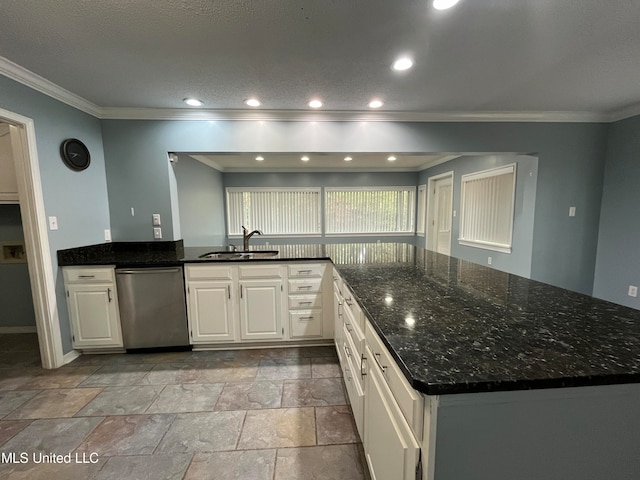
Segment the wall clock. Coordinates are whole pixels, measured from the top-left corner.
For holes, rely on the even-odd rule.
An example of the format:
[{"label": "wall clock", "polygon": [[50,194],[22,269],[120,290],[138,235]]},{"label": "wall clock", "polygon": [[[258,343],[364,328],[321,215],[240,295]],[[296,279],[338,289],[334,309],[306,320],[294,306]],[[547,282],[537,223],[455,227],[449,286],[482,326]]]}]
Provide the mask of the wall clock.
[{"label": "wall clock", "polygon": [[75,139],[68,139],[63,141],[60,148],[61,155],[64,162],[69,168],[75,171],[81,171],[89,167],[90,161],[90,152],[82,141]]}]

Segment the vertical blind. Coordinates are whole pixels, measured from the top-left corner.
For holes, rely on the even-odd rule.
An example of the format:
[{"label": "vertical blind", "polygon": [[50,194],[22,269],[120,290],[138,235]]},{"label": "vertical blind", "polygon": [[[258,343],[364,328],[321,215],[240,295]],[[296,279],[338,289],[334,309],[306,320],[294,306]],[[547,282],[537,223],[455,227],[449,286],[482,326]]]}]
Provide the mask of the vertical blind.
[{"label": "vertical blind", "polygon": [[368,187],[364,188],[325,188],[325,228],[327,234],[358,234],[381,233],[410,233],[414,232],[415,192],[415,187]]},{"label": "vertical blind", "polygon": [[425,234],[426,212],[426,185],[420,185],[418,188],[418,196],[417,203],[418,201],[417,210],[417,216],[416,225],[417,223],[416,233],[421,234]]},{"label": "vertical blind", "polygon": [[227,188],[228,235],[241,235],[243,224],[248,230],[259,229],[266,235],[317,235],[321,233],[320,188],[310,189],[284,188],[273,189]]},{"label": "vertical blind", "polygon": [[515,164],[462,176],[462,188],[460,234],[459,243],[467,245],[481,247],[506,252],[511,252],[515,188]]}]

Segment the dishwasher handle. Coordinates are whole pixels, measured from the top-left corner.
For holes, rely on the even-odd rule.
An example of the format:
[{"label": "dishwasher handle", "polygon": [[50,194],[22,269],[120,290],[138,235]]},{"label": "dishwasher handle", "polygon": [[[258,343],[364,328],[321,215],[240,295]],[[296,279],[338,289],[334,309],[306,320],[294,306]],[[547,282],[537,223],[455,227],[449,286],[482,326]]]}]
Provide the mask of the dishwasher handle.
[{"label": "dishwasher handle", "polygon": [[151,268],[129,269],[116,269],[116,274],[125,274],[129,275],[146,274],[154,274],[175,273],[180,272],[180,266],[175,268],[171,268],[167,269],[163,268]]}]

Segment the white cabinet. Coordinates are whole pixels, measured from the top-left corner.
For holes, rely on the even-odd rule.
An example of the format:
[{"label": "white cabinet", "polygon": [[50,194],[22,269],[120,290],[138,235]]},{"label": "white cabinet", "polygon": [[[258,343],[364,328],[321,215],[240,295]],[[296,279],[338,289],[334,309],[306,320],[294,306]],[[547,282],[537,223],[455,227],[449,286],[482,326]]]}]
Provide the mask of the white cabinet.
[{"label": "white cabinet", "polygon": [[282,279],[265,279],[263,280],[240,280],[240,316],[241,336],[242,340],[282,339],[284,335],[282,324]]},{"label": "white cabinet", "polygon": [[323,302],[325,287],[326,264],[313,263],[311,264],[291,264],[287,266],[289,321],[289,334],[291,339],[301,339],[330,338],[333,325],[332,319],[328,314],[330,307],[323,308]]},{"label": "white cabinet", "polygon": [[236,332],[236,317],[231,298],[232,281],[199,281],[189,284],[187,305],[192,344],[234,341],[238,338]]},{"label": "white cabinet", "polygon": [[114,267],[65,267],[63,273],[67,294],[67,301],[72,332],[73,347],[83,349],[114,347],[122,347],[123,343],[115,283]]},{"label": "white cabinet", "polygon": [[0,124],[0,203],[18,203],[18,198],[17,181],[11,143],[11,137],[9,133],[9,125],[5,124]]},{"label": "white cabinet", "polygon": [[[383,376],[383,371],[376,362],[370,362],[366,378],[365,396],[364,429],[365,434],[364,441],[365,455],[372,480],[415,480],[417,467],[420,455],[420,446],[414,437],[395,400]],[[371,350],[367,347],[367,358],[375,358]]]}]

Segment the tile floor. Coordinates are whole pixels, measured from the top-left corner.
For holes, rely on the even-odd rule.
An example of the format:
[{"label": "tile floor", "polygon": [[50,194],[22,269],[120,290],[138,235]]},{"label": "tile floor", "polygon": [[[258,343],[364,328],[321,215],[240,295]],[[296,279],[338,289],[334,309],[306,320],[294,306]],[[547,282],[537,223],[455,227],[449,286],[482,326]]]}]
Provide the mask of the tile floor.
[{"label": "tile floor", "polygon": [[[363,466],[361,447],[347,400],[335,351],[332,347],[325,347],[116,355],[84,355],[65,367],[52,371],[41,369],[35,334],[0,335],[0,453],[28,454],[28,463],[9,463],[5,456],[0,464],[0,479],[130,479],[357,480],[369,477]],[[71,454],[71,463],[33,463],[43,454]]]}]

